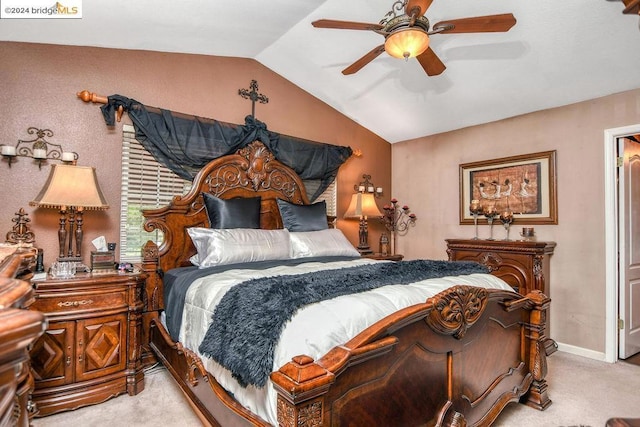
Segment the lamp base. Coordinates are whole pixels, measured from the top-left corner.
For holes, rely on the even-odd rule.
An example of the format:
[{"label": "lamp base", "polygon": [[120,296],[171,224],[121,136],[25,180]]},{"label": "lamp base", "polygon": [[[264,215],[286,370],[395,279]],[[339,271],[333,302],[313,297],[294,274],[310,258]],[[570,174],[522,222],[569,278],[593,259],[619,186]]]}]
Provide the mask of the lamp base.
[{"label": "lamp base", "polygon": [[367,220],[364,216],[360,218],[359,231],[359,244],[357,248],[361,255],[368,255],[373,253],[368,243],[368,229]]},{"label": "lamp base", "polygon": [[80,257],[76,257],[70,256],[68,257],[58,257],[57,260],[59,262],[77,262],[82,263],[82,258]]},{"label": "lamp base", "polygon": [[59,262],[72,262],[76,264],[76,271],[79,272],[89,272],[91,271],[88,266],[85,265],[82,260],[82,257],[58,257],[57,260]]},{"label": "lamp base", "polygon": [[357,251],[362,255],[368,255],[373,254],[373,250],[368,246],[364,247],[358,246]]}]

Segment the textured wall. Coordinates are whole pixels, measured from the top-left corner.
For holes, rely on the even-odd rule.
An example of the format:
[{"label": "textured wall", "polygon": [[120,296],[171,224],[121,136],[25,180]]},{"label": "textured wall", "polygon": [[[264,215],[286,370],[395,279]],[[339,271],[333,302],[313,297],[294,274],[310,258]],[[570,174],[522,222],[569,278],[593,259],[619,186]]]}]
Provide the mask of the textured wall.
[{"label": "textured wall", "polygon": [[[339,203],[339,216],[346,210],[354,186],[365,172],[371,174],[376,185],[391,189],[390,144],[255,61],[247,59],[110,49],[0,42],[0,81],[4,85],[0,91],[0,144],[16,144],[18,139],[31,139],[26,132],[29,126],[51,129],[55,135],[49,140],[79,154],[79,165],[96,166],[99,181],[111,208],[103,212],[90,212],[85,215],[85,255],[91,250],[90,241],[98,235],[105,235],[108,241],[118,241],[120,205],[121,149],[121,123],[109,129],[105,124],[98,106],[84,103],[75,94],[84,89],[103,95],[119,94],[133,98],[144,104],[233,123],[244,123],[244,117],[252,112],[250,102],[238,96],[238,88],[248,88],[252,79],[258,80],[260,92],[269,97],[269,103],[256,105],[256,117],[267,124],[269,130],[317,141],[362,149],[363,157],[349,159],[341,169],[338,179]],[[58,214],[53,210],[31,208],[28,204],[39,192],[49,172],[49,165],[40,170],[29,159],[21,158],[9,168],[4,160],[0,165],[0,187],[3,193],[0,208],[0,234],[10,230],[15,212],[23,206],[30,214],[38,245],[44,249],[46,266],[56,259],[58,249],[57,240]],[[338,225],[357,246],[357,222],[340,220]],[[381,227],[374,225],[370,241],[377,241]]]},{"label": "textured wall", "polygon": [[[606,97],[433,136],[391,145],[394,193],[412,207],[420,218],[415,228],[400,244],[401,251],[412,258],[446,258],[446,238],[471,238],[474,234],[473,226],[459,226],[459,164],[528,153],[557,150],[558,225],[534,225],[539,240],[556,241],[558,245],[551,259],[551,337],[559,342],[599,352],[605,352],[605,295],[604,130],[640,123],[640,89]],[[488,238],[489,232],[487,225],[480,227],[480,237]],[[493,233],[497,237],[504,236],[499,224]],[[515,231],[522,227],[516,222],[513,226]],[[419,181],[419,186],[405,184]]]}]

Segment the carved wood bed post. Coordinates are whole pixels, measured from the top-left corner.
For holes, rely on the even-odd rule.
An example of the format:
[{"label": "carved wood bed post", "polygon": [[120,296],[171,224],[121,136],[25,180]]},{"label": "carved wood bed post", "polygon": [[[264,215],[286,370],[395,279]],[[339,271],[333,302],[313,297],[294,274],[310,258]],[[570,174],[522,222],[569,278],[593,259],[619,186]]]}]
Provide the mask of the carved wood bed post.
[{"label": "carved wood bed post", "polygon": [[539,291],[533,291],[526,296],[534,303],[534,307],[530,313],[530,321],[525,324],[525,333],[529,339],[528,360],[529,366],[533,377],[533,381],[528,392],[522,397],[521,401],[527,405],[540,410],[546,409],[552,402],[547,393],[547,384],[545,378],[547,374],[547,365],[545,344],[547,340],[546,333],[546,325],[547,321],[546,316],[551,300]]},{"label": "carved wood bed post", "polygon": [[334,381],[334,375],[318,364],[311,357],[302,355],[294,357],[292,361],[283,366],[279,371],[272,373],[271,378],[278,393],[277,404],[277,414],[279,427],[314,426],[326,425],[323,419],[323,415],[326,410],[323,396]]},{"label": "carved wood bed post", "polygon": [[142,347],[142,362],[145,367],[156,362],[156,358],[150,347],[150,325],[153,319],[159,319],[160,310],[164,308],[162,279],[159,264],[159,252],[158,247],[153,241],[147,241],[142,250],[142,260],[141,269],[148,274],[142,299],[144,304],[142,318],[142,335],[141,339]]}]

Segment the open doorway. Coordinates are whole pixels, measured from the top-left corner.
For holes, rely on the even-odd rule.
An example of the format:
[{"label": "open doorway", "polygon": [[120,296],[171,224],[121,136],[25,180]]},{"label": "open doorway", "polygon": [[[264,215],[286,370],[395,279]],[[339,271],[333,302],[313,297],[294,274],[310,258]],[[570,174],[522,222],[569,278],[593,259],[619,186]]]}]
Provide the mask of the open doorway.
[{"label": "open doorway", "polygon": [[[606,305],[606,340],[605,359],[610,362],[629,356],[636,348],[632,340],[640,340],[640,330],[635,334],[629,334],[640,320],[637,315],[640,310],[636,310],[636,320],[629,318],[631,304],[638,304],[638,297],[640,286],[640,240],[634,243],[627,238],[631,231],[635,231],[640,224],[640,220],[635,220],[635,216],[629,207],[634,206],[633,197],[636,192],[640,201],[640,149],[635,155],[629,147],[626,160],[624,142],[628,137],[640,134],[640,124],[619,128],[605,130],[605,219]],[[636,298],[632,301],[632,286],[636,291]],[[638,271],[638,279],[633,275]],[[623,157],[619,164],[618,157]],[[638,173],[636,177],[630,173]],[[620,323],[626,319],[626,324]],[[640,213],[640,208],[635,209]]]}]

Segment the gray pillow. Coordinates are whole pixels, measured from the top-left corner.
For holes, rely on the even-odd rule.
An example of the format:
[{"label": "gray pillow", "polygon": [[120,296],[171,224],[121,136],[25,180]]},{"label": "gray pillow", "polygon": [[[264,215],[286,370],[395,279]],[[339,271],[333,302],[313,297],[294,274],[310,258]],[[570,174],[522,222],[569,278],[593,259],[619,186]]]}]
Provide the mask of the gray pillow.
[{"label": "gray pillow", "polygon": [[326,202],[323,201],[308,205],[299,205],[277,198],[277,202],[284,227],[291,232],[320,231],[328,228],[326,209]]},{"label": "gray pillow", "polygon": [[260,229],[260,219],[261,197],[245,198],[221,199],[212,195],[207,193],[203,193],[204,204],[210,223],[210,228],[219,229],[247,228]]}]

